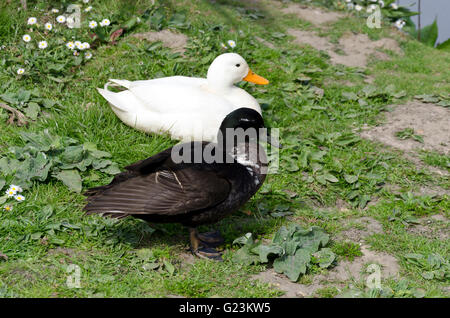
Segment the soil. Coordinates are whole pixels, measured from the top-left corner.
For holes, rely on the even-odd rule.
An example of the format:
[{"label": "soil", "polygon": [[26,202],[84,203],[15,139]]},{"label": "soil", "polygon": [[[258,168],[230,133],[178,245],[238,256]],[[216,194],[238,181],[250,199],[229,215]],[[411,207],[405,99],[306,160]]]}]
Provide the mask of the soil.
[{"label": "soil", "polygon": [[315,275],[310,284],[301,284],[292,282],[285,276],[277,273],[272,269],[265,271],[253,276],[252,278],[269,284],[278,289],[285,292],[282,298],[301,298],[314,296],[317,290],[323,288],[333,286],[342,291],[345,287],[347,282],[351,280],[361,281],[369,275],[365,270],[367,265],[372,264],[376,264],[380,265],[381,279],[398,276],[399,266],[396,258],[386,253],[371,251],[368,246],[362,244],[361,249],[363,256],[357,258],[353,261],[340,261],[338,265],[330,270],[327,274]]},{"label": "soil", "polygon": [[361,251],[363,256],[355,258],[354,261],[341,260],[337,266],[330,270],[328,274],[323,276],[326,280],[337,281],[344,281],[354,279],[358,281],[362,279],[366,276],[365,270],[365,266],[369,264],[376,264],[381,265],[381,278],[393,277],[398,275],[399,269],[399,265],[396,258],[386,253],[373,251],[369,249],[369,246],[363,244],[361,247]]},{"label": "soil", "polygon": [[437,238],[441,240],[445,240],[449,239],[450,235],[449,226],[449,221],[445,216],[438,214],[425,218],[419,220],[420,224],[414,224],[408,227],[407,230],[409,232],[430,239],[435,239]]},{"label": "soil", "polygon": [[[417,150],[422,150],[435,151],[445,155],[450,155],[450,109],[445,108],[431,103],[424,103],[417,101],[411,101],[406,104],[396,106],[392,112],[387,113],[386,120],[384,124],[364,130],[360,133],[361,137],[378,142],[403,151],[404,157],[415,164],[418,169],[426,168],[433,173],[443,176],[450,175],[448,171],[437,167],[426,165],[419,157]],[[399,131],[403,130],[406,128],[412,128],[414,133],[423,137],[424,144],[411,138],[401,140],[395,134]],[[419,190],[424,194],[434,194],[441,195],[450,193],[450,191],[437,187],[426,187]]]},{"label": "soil", "polygon": [[349,226],[350,221],[364,227],[364,229],[360,229],[352,225],[349,229],[343,231],[336,236],[336,240],[349,240],[353,242],[363,242],[366,237],[374,234],[383,232],[383,228],[381,223],[374,219],[370,217],[360,217],[362,218],[346,220],[345,223],[347,224],[344,226]]},{"label": "soil", "polygon": [[[385,124],[373,128],[362,133],[362,137],[372,140],[375,140],[392,147],[405,151],[412,151],[418,149],[436,151],[445,154],[450,154],[450,110],[443,107],[427,103],[427,104],[416,101],[412,101],[406,104],[397,106],[393,111],[387,114],[387,120]],[[395,136],[395,133],[406,128],[413,128],[415,133],[423,137],[424,142],[423,144],[411,138],[402,140]]]},{"label": "soil", "polygon": [[[366,67],[370,57],[379,60],[388,60],[389,56],[380,49],[392,51],[398,54],[403,54],[395,39],[385,38],[375,41],[370,40],[366,34],[360,34],[346,33],[339,41],[339,45],[336,46],[329,42],[328,38],[318,36],[315,32],[296,30],[298,29],[289,29],[288,33],[295,37],[294,43],[295,42],[302,45],[307,44],[318,50],[326,51],[330,57],[331,62],[334,64],[342,64],[351,67]],[[335,53],[338,48],[343,54]]]},{"label": "soil", "polygon": [[286,14],[294,14],[301,19],[312,23],[316,25],[332,22],[336,21],[342,17],[344,17],[344,15],[336,12],[326,11],[316,8],[304,6],[297,4],[291,4],[280,11]]},{"label": "soil", "polygon": [[188,38],[186,35],[180,33],[176,33],[167,29],[161,31],[155,32],[154,31],[134,34],[133,37],[137,38],[141,40],[146,40],[151,42],[162,41],[165,46],[171,48],[175,52],[184,53]]}]

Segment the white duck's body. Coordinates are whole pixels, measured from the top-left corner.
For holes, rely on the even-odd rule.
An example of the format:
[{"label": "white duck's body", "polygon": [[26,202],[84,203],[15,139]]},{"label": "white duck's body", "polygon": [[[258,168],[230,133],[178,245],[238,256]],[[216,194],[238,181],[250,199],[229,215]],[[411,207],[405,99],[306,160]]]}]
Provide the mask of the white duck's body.
[{"label": "white duck's body", "polygon": [[[98,89],[99,93],[110,103],[115,114],[126,124],[138,130],[151,133],[160,133],[169,132],[173,139],[192,140],[216,141],[217,132],[223,119],[231,112],[239,108],[245,107],[253,109],[262,114],[257,100],[245,91],[233,85],[248,75],[259,77],[250,71],[244,59],[235,53],[228,53],[220,56],[212,63],[209,69],[207,78],[201,78],[177,76],[148,80],[132,81],[112,79],[105,85],[105,89]],[[107,89],[111,82],[127,89],[116,93]]]}]

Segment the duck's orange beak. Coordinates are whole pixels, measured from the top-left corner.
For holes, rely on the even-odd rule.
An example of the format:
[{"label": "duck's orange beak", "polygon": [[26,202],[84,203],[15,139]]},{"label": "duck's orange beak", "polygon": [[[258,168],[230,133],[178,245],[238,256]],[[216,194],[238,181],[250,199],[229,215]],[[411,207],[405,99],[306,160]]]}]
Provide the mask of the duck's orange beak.
[{"label": "duck's orange beak", "polygon": [[242,79],[245,81],[251,82],[260,85],[265,85],[269,83],[270,82],[266,79],[256,74],[249,69],[249,71],[247,75]]}]

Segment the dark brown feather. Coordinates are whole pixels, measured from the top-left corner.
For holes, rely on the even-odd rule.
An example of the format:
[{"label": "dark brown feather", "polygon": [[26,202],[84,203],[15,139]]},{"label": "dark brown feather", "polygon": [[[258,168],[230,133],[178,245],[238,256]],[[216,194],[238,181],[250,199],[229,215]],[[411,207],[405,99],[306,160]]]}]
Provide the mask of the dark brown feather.
[{"label": "dark brown feather", "polygon": [[126,215],[139,215],[143,214],[154,215],[168,215],[173,216],[208,208],[218,204],[227,198],[231,187],[230,183],[212,168],[214,165],[209,166],[208,169],[199,169],[197,164],[187,164],[175,165],[170,158],[171,149],[167,149],[159,154],[131,165],[126,168],[128,170],[116,176],[112,182],[108,185],[92,189],[86,192],[88,203],[85,208],[88,214],[95,213]]}]

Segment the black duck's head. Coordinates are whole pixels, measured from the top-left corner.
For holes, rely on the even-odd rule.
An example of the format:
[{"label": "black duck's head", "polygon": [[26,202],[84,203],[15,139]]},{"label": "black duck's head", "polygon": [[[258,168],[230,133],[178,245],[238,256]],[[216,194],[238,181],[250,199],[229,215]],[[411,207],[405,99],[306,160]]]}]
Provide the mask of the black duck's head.
[{"label": "black duck's head", "polygon": [[[268,130],[265,127],[264,121],[261,115],[255,110],[248,108],[240,108],[228,114],[223,120],[218,133],[218,142],[224,142],[224,144],[232,138],[234,139],[236,143],[243,142],[258,142],[259,140],[264,141],[276,147],[279,147],[278,141],[272,140]],[[228,144],[226,148],[230,148]]]}]

